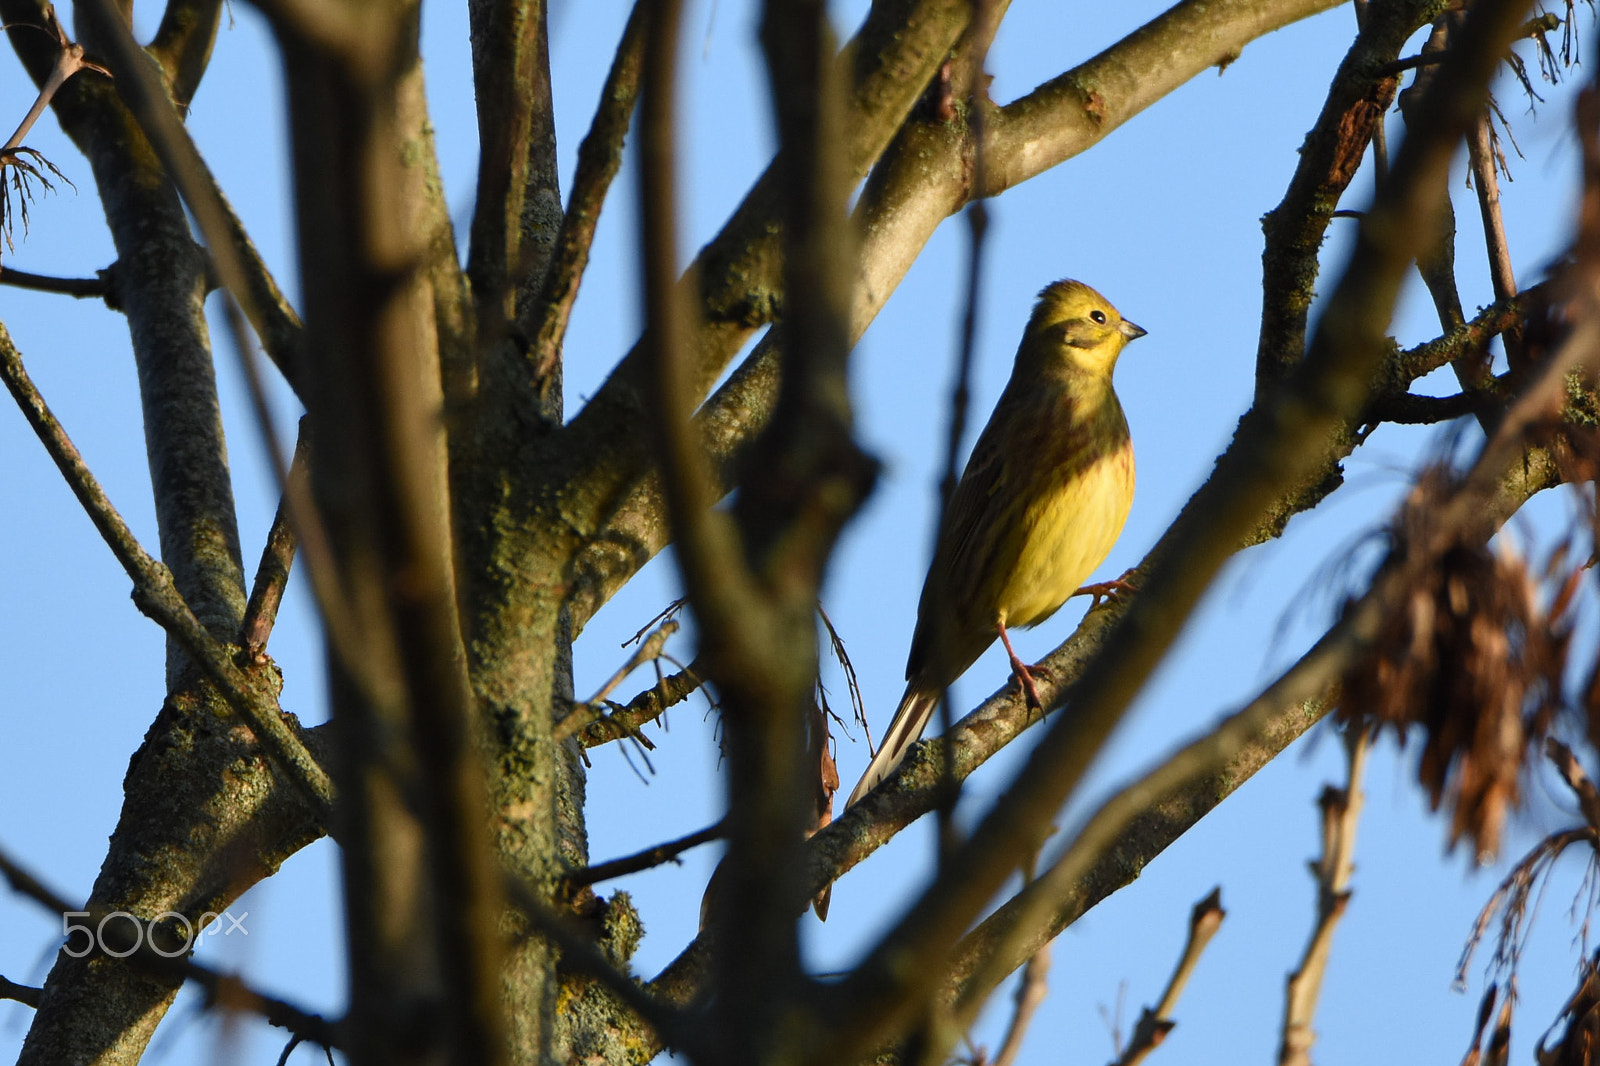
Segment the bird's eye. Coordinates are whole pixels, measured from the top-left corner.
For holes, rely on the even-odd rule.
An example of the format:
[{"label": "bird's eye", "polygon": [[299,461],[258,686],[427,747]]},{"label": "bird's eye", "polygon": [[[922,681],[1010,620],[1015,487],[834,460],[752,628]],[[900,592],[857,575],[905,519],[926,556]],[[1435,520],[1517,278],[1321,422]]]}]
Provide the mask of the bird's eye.
[{"label": "bird's eye", "polygon": [[1098,324],[1105,324],[1108,318],[1103,311],[1097,309],[1090,312],[1090,318]]}]

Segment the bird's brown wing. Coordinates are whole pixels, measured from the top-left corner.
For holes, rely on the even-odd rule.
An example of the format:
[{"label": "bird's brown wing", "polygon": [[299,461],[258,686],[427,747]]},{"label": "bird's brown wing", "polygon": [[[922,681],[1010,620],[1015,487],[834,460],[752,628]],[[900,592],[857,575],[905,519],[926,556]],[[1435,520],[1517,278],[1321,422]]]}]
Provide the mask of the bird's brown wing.
[{"label": "bird's brown wing", "polygon": [[1044,445],[1043,419],[1067,417],[1059,408],[1060,397],[1047,395],[1048,390],[1017,388],[1009,385],[976,443],[948,508],[919,604],[917,624],[907,665],[907,680],[921,677],[928,685],[941,687],[960,675],[995,639],[991,576],[1013,565],[1026,532],[1022,516],[1031,493],[1017,480],[1037,475]]}]

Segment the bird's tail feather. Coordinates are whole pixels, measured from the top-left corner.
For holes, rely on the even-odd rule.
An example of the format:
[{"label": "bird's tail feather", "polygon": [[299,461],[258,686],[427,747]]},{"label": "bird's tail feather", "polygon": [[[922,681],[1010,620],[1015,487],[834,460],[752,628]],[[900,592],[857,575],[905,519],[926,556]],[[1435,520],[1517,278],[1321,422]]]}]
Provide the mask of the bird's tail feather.
[{"label": "bird's tail feather", "polygon": [[846,809],[852,806],[893,771],[903,759],[906,749],[920,737],[939,699],[939,692],[908,687],[876,754],[846,802]]},{"label": "bird's tail feather", "polygon": [[[895,715],[876,754],[845,804],[845,810],[852,806],[893,771],[903,759],[906,749],[920,737],[939,698],[939,692],[928,692],[908,686]],[[813,901],[813,908],[819,919],[826,921],[831,900],[832,884],[823,889]]]}]

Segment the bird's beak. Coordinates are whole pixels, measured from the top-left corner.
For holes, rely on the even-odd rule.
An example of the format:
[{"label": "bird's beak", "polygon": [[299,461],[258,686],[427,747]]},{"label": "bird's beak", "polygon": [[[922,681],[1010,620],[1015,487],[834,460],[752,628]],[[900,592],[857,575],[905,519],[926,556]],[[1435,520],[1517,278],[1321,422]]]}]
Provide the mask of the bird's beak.
[{"label": "bird's beak", "polygon": [[1135,340],[1146,335],[1146,330],[1130,321],[1123,320],[1118,328],[1128,341]]}]

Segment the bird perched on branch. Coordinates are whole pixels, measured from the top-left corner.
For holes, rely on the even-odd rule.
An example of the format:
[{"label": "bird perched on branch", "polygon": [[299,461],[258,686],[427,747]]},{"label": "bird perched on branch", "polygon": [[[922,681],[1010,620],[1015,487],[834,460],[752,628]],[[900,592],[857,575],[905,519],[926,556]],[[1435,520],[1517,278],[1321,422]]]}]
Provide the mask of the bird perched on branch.
[{"label": "bird perched on branch", "polygon": [[1011,378],[973,451],[944,516],[930,570],[923,586],[906,672],[907,687],[878,752],[846,802],[847,809],[890,773],[921,734],[943,691],[998,638],[1005,644],[1015,678],[1032,706],[1040,706],[1032,676],[1011,647],[1007,628],[1037,626],[1078,592],[1104,592],[1108,586],[1079,588],[1109,553],[1129,513],[1134,487],[1134,460],[1126,418],[1112,387],[1112,371],[1124,346],[1147,332],[1124,318],[1106,298],[1080,282],[1063,279],[1041,291],[1018,350]]}]

